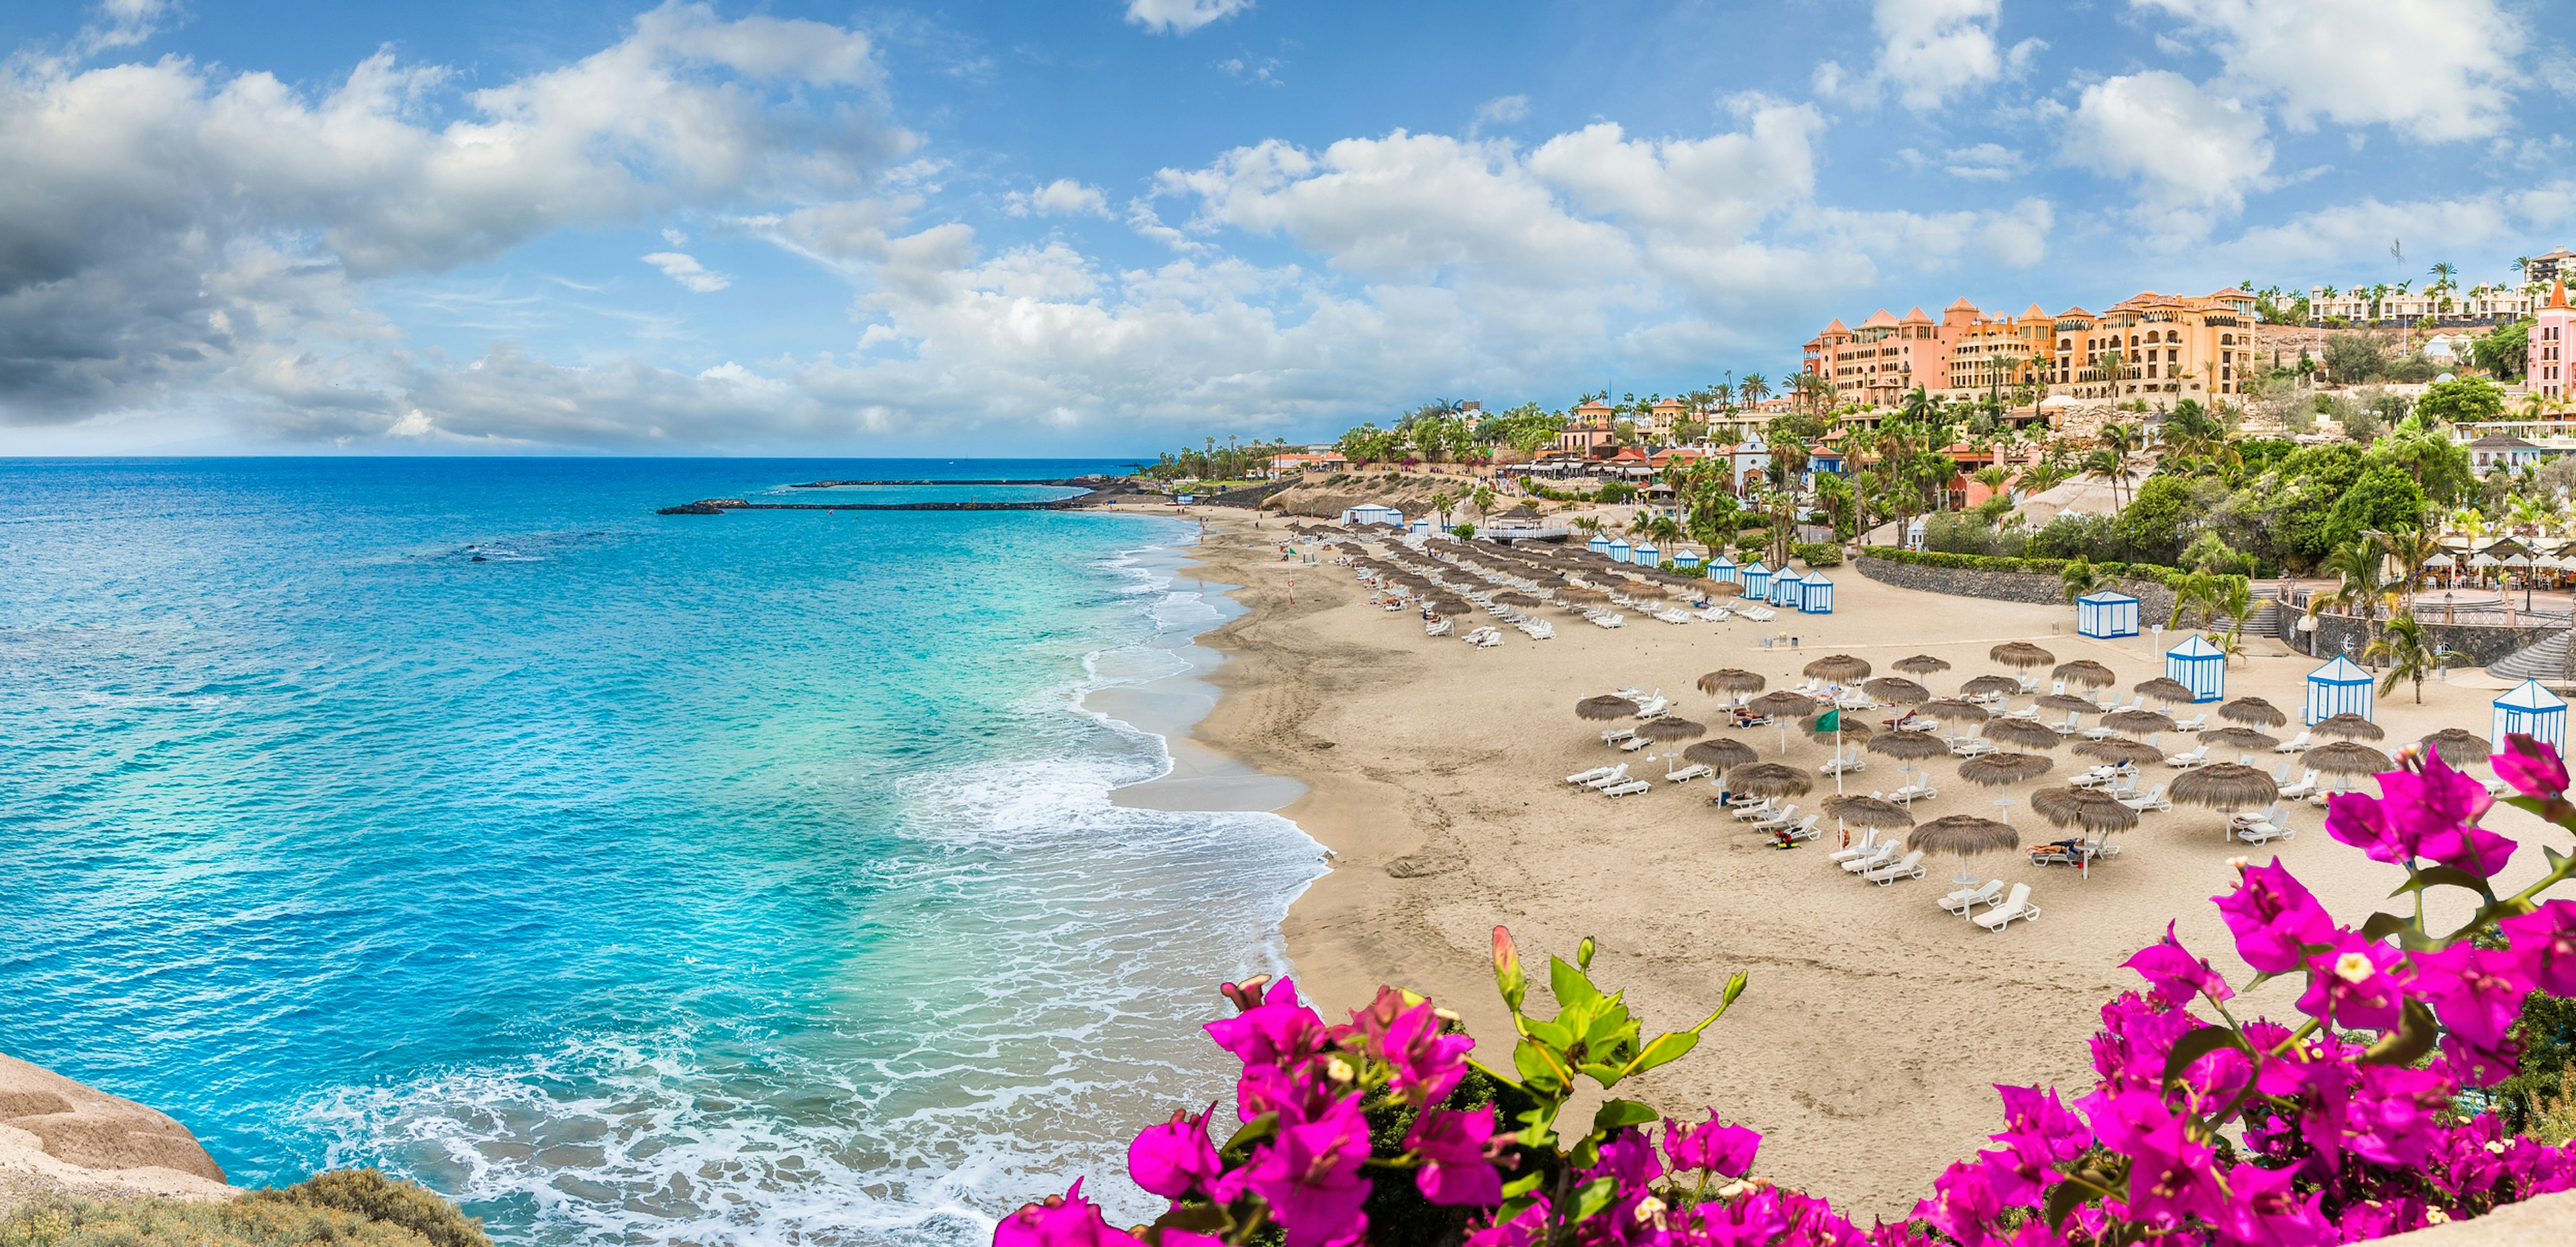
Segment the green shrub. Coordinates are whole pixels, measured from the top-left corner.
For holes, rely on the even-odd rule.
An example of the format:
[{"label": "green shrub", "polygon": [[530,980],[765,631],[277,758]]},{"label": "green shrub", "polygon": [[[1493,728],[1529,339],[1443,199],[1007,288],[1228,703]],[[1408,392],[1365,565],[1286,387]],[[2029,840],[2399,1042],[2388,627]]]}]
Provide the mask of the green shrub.
[{"label": "green shrub", "polygon": [[478,1222],[429,1190],[370,1170],[331,1171],[290,1188],[257,1190],[233,1202],[198,1202],[146,1198],[102,1201],[49,1198],[22,1203],[0,1220],[0,1247],[493,1247]]},{"label": "green shrub", "polygon": [[1810,567],[1832,567],[1842,565],[1842,548],[1836,543],[1803,543],[1793,546],[1793,553]]},{"label": "green shrub", "polygon": [[477,1219],[466,1216],[453,1204],[418,1184],[390,1177],[373,1168],[327,1171],[288,1188],[255,1190],[248,1198],[253,1201],[288,1203],[357,1213],[377,1222],[400,1226],[437,1247],[493,1247]]}]

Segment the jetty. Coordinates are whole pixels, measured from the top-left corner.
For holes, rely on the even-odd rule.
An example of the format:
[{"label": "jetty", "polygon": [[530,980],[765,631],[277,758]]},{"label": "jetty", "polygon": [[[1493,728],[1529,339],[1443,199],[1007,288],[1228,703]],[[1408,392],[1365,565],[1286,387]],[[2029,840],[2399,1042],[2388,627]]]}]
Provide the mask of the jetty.
[{"label": "jetty", "polygon": [[710,498],[658,508],[657,515],[719,515],[729,511],[793,510],[852,511],[1027,511],[1080,509],[1141,492],[1130,480],[1103,477],[1055,479],[887,480],[818,481],[791,485],[792,489],[818,489],[851,486],[1046,486],[1079,489],[1085,492],[1063,498],[1012,502],[973,501],[872,503],[860,502],[756,502],[743,498]]}]

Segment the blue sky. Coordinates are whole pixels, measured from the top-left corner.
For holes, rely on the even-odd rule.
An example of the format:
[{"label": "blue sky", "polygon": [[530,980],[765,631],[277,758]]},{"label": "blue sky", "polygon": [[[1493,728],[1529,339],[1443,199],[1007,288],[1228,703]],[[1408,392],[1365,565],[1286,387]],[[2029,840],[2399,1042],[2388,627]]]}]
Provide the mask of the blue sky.
[{"label": "blue sky", "polygon": [[169,452],[1136,453],[1209,434],[1316,436],[1438,396],[1560,404],[1584,388],[1670,393],[1746,371],[1780,377],[1824,319],[1968,298],[1991,310],[2104,304],[2140,291],[2418,279],[2438,259],[2480,282],[2576,236],[2566,123],[2576,72],[2538,5],[2510,0],[1800,0],[1773,4],[1289,4],[1281,0],[1089,0],[950,6],[516,3],[382,6],[111,0],[0,9],[0,454]]}]

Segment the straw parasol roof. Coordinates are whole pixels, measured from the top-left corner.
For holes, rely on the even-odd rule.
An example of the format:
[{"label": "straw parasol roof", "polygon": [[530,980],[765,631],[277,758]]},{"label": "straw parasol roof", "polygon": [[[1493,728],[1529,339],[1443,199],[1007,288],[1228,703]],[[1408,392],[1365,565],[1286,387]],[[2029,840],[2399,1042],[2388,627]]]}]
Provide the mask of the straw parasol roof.
[{"label": "straw parasol roof", "polygon": [[1697,741],[1683,749],[1681,756],[1685,761],[1708,765],[1722,772],[1752,763],[1758,758],[1752,747],[1732,738]]},{"label": "straw parasol roof", "polygon": [[1915,822],[1914,816],[1906,809],[1873,794],[1868,796],[1854,795],[1839,795],[1825,798],[1822,804],[1823,813],[1850,824],[1867,827],[1912,827]]},{"label": "straw parasol roof", "polygon": [[2076,754],[2108,763],[2138,765],[2159,761],[2165,756],[2160,748],[2135,740],[2107,739],[2080,742],[2072,749]]},{"label": "straw parasol roof", "polygon": [[2075,660],[2055,666],[2051,675],[2087,687],[2103,687],[2116,683],[2117,676],[2110,668],[2094,660]]},{"label": "straw parasol roof", "polygon": [[1899,677],[1881,677],[1864,682],[1862,689],[1873,698],[1897,704],[1918,704],[1931,700],[1932,695],[1924,686],[1912,680]]},{"label": "straw parasol roof", "polygon": [[2031,808],[2056,827],[2081,826],[2088,830],[2123,830],[2135,826],[2140,820],[2139,812],[2123,804],[2115,796],[2094,790],[2068,787],[2052,787],[2035,791],[2030,798]]},{"label": "straw parasol roof", "polygon": [[1711,580],[1705,582],[1704,592],[1710,597],[1726,597],[1741,596],[1743,587],[1733,582]]},{"label": "straw parasol roof", "polygon": [[2103,725],[2124,732],[2149,732],[2173,730],[2177,725],[2169,715],[2145,710],[2125,710],[2113,712],[2104,716]]},{"label": "straw parasol roof", "polygon": [[1907,837],[1908,850],[1964,856],[2015,850],[2021,845],[2018,833],[2004,823],[1963,814],[1946,816],[1915,828]]},{"label": "straw parasol roof", "polygon": [[1822,716],[1815,717],[1802,722],[1802,730],[1813,739],[1821,742],[1834,740],[1838,734],[1842,740],[1851,743],[1862,743],[1872,738],[1872,730],[1867,723],[1849,714],[1838,715],[1836,722],[1839,726],[1819,728],[1818,723]]},{"label": "straw parasol roof", "polygon": [[1990,659],[2003,665],[2016,668],[2032,668],[2050,665],[2056,661],[2053,654],[2037,645],[2026,642],[2015,641],[1997,645],[1990,650]]},{"label": "straw parasol roof", "polygon": [[1944,659],[1925,654],[1920,654],[1896,661],[1892,666],[1893,669],[1910,675],[1920,676],[1951,669],[1952,664]]},{"label": "straw parasol roof", "polygon": [[1578,717],[1590,720],[1604,721],[1627,717],[1635,714],[1639,708],[1637,703],[1623,697],[1604,695],[1582,699],[1576,704],[1575,711]]},{"label": "straw parasol roof", "polygon": [[2060,711],[2074,711],[2080,713],[2100,713],[2108,709],[2098,702],[2070,694],[2049,694],[2036,699],[2035,705],[2039,708]]},{"label": "straw parasol roof", "polygon": [[1731,790],[1762,796],[1786,796],[1803,795],[1811,790],[1813,782],[1810,772],[1775,762],[1756,762],[1737,767],[1727,775],[1727,787]]},{"label": "straw parasol roof", "polygon": [[1970,759],[1960,765],[1958,772],[1964,780],[1986,786],[2000,786],[2023,782],[2045,773],[2053,767],[2053,759],[2036,755],[2016,753],[1998,753]]},{"label": "straw parasol roof", "polygon": [[2252,767],[2231,763],[2218,763],[2185,772],[2171,783],[2168,794],[2172,800],[2211,808],[2231,810],[2260,806],[2277,798],[2279,789],[2271,777]]},{"label": "straw parasol roof", "polygon": [[2184,703],[2193,701],[2196,696],[2189,687],[2169,677],[2156,677],[2133,686],[2133,691],[2157,701],[2169,703]]},{"label": "straw parasol roof", "polygon": [[1746,708],[1758,714],[1775,717],[1804,715],[1813,711],[1814,703],[1810,698],[1784,690],[1774,690],[1750,701]]},{"label": "straw parasol roof", "polygon": [[1924,703],[1916,707],[1916,713],[1945,721],[1954,720],[1973,722],[1985,722],[1992,714],[1984,707],[1971,702],[1955,699],[1941,699]]},{"label": "straw parasol roof", "polygon": [[1497,604],[1519,608],[1535,607],[1542,604],[1541,599],[1526,593],[1515,591],[1507,591],[1496,594],[1494,599]]},{"label": "straw parasol roof", "polygon": [[1978,696],[1998,694],[2010,695],[2020,692],[2021,686],[2019,681],[2011,677],[1992,674],[1972,678],[1962,685],[1963,695]]},{"label": "straw parasol roof", "polygon": [[1425,606],[1438,615],[1449,616],[1471,614],[1471,606],[1461,599],[1439,597],[1426,600]]},{"label": "straw parasol roof", "polygon": [[2454,767],[2488,760],[2493,754],[2491,742],[2460,728],[2446,728],[2424,738],[2422,742],[2426,749]]},{"label": "straw parasol roof", "polygon": [[2064,740],[2053,728],[2021,719],[2004,718],[1988,721],[1981,734],[1986,738],[2001,744],[2024,748],[2054,749]]},{"label": "straw parasol roof", "polygon": [[1875,735],[1866,742],[1867,751],[1903,760],[1920,760],[1948,754],[1950,750],[1946,743],[1927,732],[1902,731]]},{"label": "straw parasol roof", "polygon": [[2259,728],[2284,726],[2288,721],[2286,714],[2261,697],[2246,696],[2232,700],[2222,705],[2217,712],[2222,719]]},{"label": "straw parasol roof", "polygon": [[2272,748],[2281,743],[2277,737],[2246,727],[2233,726],[2204,732],[2199,739],[2214,746],[2251,750]]},{"label": "straw parasol roof", "polygon": [[1846,683],[1867,677],[1871,670],[1870,664],[1864,660],[1845,654],[1836,654],[1817,659],[1807,664],[1802,670],[1805,675],[1813,678]]},{"label": "straw parasol roof", "polygon": [[1707,733],[1706,725],[1698,722],[1672,717],[1660,717],[1648,721],[1637,728],[1635,734],[1656,743],[1699,738]]},{"label": "straw parasol roof", "polygon": [[2394,768],[2391,759],[2380,750],[2351,741],[2338,741],[2308,750],[2305,756],[2308,765],[2326,774],[2358,774],[2386,772]]},{"label": "straw parasol roof", "polygon": [[2318,735],[2373,741],[2383,739],[2386,733],[2380,726],[2356,714],[2347,712],[2329,717],[2311,726],[2309,730]]},{"label": "straw parasol roof", "polygon": [[1713,695],[1759,692],[1766,684],[1765,677],[1744,670],[1730,668],[1710,672],[1699,677],[1697,686],[1701,692]]}]

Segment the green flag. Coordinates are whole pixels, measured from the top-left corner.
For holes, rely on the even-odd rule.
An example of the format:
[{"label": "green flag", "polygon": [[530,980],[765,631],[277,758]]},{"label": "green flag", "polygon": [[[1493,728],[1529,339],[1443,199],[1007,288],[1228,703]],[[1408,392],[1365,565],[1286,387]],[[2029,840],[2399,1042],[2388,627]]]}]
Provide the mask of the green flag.
[{"label": "green flag", "polygon": [[1815,724],[1815,730],[1822,732],[1830,731],[1839,732],[1839,708],[1825,712],[1818,717]]}]

